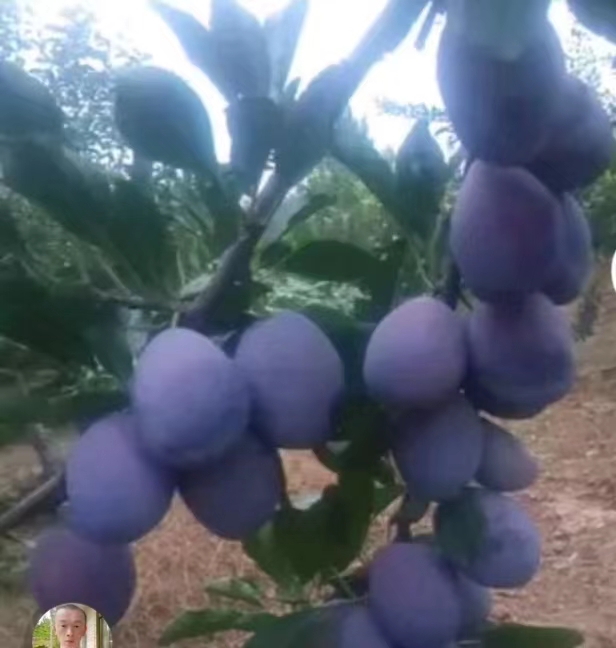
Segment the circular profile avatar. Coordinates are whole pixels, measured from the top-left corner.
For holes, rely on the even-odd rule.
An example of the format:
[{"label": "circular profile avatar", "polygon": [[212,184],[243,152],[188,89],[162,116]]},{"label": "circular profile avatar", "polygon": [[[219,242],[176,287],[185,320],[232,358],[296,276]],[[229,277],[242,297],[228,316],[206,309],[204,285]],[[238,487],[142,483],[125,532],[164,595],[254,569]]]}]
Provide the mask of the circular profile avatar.
[{"label": "circular profile avatar", "polygon": [[56,607],[49,611],[42,617],[34,630],[33,641],[33,648],[111,648],[112,644],[109,626],[97,611],[87,606],[68,603]]}]

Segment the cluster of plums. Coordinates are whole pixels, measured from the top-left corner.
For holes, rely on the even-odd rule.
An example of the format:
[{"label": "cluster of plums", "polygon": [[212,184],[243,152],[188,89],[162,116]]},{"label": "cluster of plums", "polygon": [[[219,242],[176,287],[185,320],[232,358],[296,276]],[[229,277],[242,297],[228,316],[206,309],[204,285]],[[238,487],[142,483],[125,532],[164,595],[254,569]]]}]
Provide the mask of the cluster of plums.
[{"label": "cluster of plums", "polygon": [[283,497],[284,479],[278,449],[308,449],[322,444],[332,435],[332,416],[344,388],[343,364],[331,342],[309,318],[287,310],[255,324],[244,333],[232,358],[205,336],[185,328],[169,328],[153,338],[139,357],[132,380],[130,408],[96,421],[76,442],[66,463],[67,507],[65,523],[42,534],[33,553],[30,572],[31,590],[40,607],[45,610],[66,601],[76,601],[95,607],[113,625],[126,613],[136,583],[130,545],[154,529],[165,516],[176,491],[201,525],[223,539],[240,540],[256,531],[274,515]]},{"label": "cluster of plums", "polygon": [[450,252],[473,302],[464,316],[431,297],[414,298],[398,307],[379,324],[370,341],[364,361],[364,377],[369,393],[389,410],[392,423],[392,454],[412,498],[435,503],[432,535],[407,542],[396,542],[378,551],[369,569],[368,603],[362,610],[362,631],[356,635],[357,620],[349,621],[348,644],[369,648],[445,648],[482,630],[490,611],[490,589],[522,588],[540,568],[541,544],[539,532],[522,507],[508,493],[528,488],[538,476],[538,465],[519,439],[487,417],[527,420],[568,394],[575,380],[573,341],[563,306],[578,298],[592,271],[591,231],[574,193],[597,179],[611,164],[615,142],[608,117],[587,85],[566,73],[561,45],[546,18],[516,58],[504,60],[471,42],[448,22],[441,36],[438,59],[439,84],[449,116],[471,159],[452,214],[449,233]]}]

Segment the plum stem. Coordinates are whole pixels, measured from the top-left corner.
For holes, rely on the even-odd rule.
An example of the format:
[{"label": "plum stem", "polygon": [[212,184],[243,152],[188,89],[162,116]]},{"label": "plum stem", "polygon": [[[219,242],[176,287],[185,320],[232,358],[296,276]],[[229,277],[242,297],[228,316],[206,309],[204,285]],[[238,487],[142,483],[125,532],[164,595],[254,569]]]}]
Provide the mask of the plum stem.
[{"label": "plum stem", "polygon": [[458,268],[453,259],[449,261],[443,292],[443,300],[452,310],[456,309],[461,296],[461,276]]}]

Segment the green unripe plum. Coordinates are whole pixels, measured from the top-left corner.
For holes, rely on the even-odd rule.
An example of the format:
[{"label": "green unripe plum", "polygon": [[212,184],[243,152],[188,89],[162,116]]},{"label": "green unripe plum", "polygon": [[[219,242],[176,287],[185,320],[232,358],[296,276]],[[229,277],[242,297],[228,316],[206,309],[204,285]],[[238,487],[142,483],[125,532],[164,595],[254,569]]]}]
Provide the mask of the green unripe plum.
[{"label": "green unripe plum", "polygon": [[136,416],[138,433],[144,449],[163,464],[183,468],[217,460],[238,443],[247,430],[250,404],[248,388],[241,371],[232,360],[207,338],[191,330],[174,327],[158,334],[146,347],[136,365],[131,389],[133,410]]},{"label": "green unripe plum", "polygon": [[253,420],[257,433],[271,446],[290,449],[309,449],[328,441],[334,430],[333,419],[344,389],[344,368],[338,353],[326,335],[306,316],[290,311],[284,311],[250,327],[241,338],[234,359],[247,378],[253,402]]},{"label": "green unripe plum", "polygon": [[467,357],[463,322],[459,316],[440,300],[426,296],[408,300],[385,317],[379,324],[372,335],[365,353],[363,371],[365,383],[371,396],[384,405],[395,409],[426,408],[431,407],[449,398],[456,393],[464,377]]}]

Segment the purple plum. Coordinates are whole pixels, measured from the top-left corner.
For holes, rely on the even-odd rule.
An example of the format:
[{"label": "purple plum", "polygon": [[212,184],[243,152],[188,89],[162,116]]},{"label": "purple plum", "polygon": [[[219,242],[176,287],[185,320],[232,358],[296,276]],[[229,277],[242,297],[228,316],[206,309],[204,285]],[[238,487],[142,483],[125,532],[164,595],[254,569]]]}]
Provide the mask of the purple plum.
[{"label": "purple plum", "polygon": [[114,626],[126,614],[135,591],[136,569],[130,547],[126,545],[101,545],[93,543],[65,528],[58,526],[46,530],[38,537],[30,558],[28,576],[29,588],[40,609],[46,611],[64,603],[77,603],[91,607],[101,614],[110,626]]},{"label": "purple plum", "polygon": [[451,221],[449,242],[451,250],[466,285],[480,299],[487,302],[499,301],[510,295],[531,293],[540,290],[549,278],[557,262],[561,207],[556,197],[527,171],[516,167],[502,168],[477,159],[471,166],[459,192]]},{"label": "purple plum", "polygon": [[[484,587],[503,589],[514,589],[522,587],[529,583],[539,570],[541,561],[541,537],[538,529],[522,507],[508,496],[479,488],[470,488],[457,500],[439,505],[435,514],[435,529],[438,538],[444,538],[440,545],[447,546],[443,534],[454,535],[457,522],[463,518],[460,514],[461,506],[470,511],[471,506],[481,514],[483,520],[482,528],[478,530],[480,536],[474,546],[450,555],[445,548],[447,557],[467,578]],[[458,533],[463,537],[468,531],[461,528]]]},{"label": "purple plum", "polygon": [[336,349],[320,328],[304,315],[289,311],[283,311],[250,327],[243,335],[236,351],[235,360],[248,380],[253,402],[253,419],[257,433],[271,446],[289,449],[310,449],[329,440],[334,431],[333,418],[344,389],[344,368]]},{"label": "purple plum", "polygon": [[456,497],[474,477],[478,468],[482,452],[483,430],[481,420],[471,405],[463,397],[458,395],[435,409],[422,411],[416,410],[408,414],[403,420],[393,442],[395,461],[407,485],[409,492],[422,501],[439,501]]},{"label": "purple plum", "polygon": [[386,406],[397,409],[422,408],[431,407],[451,397],[459,388],[465,374],[467,357],[463,321],[459,316],[440,300],[427,296],[422,296],[408,300],[386,316],[379,324],[372,335],[365,354],[363,370],[365,383],[372,397]]},{"label": "purple plum", "polygon": [[152,530],[164,517],[170,505],[174,490],[174,481],[170,473],[147,457],[138,445],[133,417],[126,413],[117,413],[103,418],[89,428],[74,445],[67,461],[66,470],[67,495],[69,502],[69,522],[72,529],[95,542],[116,544],[133,542]]},{"label": "purple plum", "polygon": [[172,328],[157,335],[147,346],[138,360],[132,383],[132,401],[140,440],[146,451],[163,464],[179,468],[184,468],[217,460],[239,442],[247,429],[250,410],[250,402],[247,384],[237,365],[205,336],[188,329]]},{"label": "purple plum", "polygon": [[[491,396],[503,410],[513,410],[518,412],[536,413],[565,396],[573,386],[575,375],[574,350],[572,334],[565,313],[554,305],[543,295],[536,293],[518,302],[496,305],[477,304],[468,319],[469,374],[470,398],[490,414],[501,417],[502,411],[498,412],[489,408]],[[472,397],[477,394],[481,396],[479,403]]]},{"label": "purple plum", "polygon": [[524,490],[533,484],[538,477],[539,469],[537,462],[521,440],[508,431],[491,421],[483,419],[483,425],[484,429],[482,458],[476,476],[476,481],[483,486],[494,491],[510,492]]},{"label": "purple plum", "polygon": [[256,437],[248,435],[220,461],[181,474],[179,480],[179,491],[184,502],[199,522],[213,533],[225,539],[240,540],[255,532],[274,516],[283,494],[282,467],[280,459],[276,451],[267,447]]},{"label": "purple plum", "polygon": [[398,648],[424,648],[428,646],[445,646],[457,637],[461,624],[461,609],[454,575],[435,549],[427,545],[420,544],[394,543],[377,552],[369,568],[369,608],[387,641]]}]

